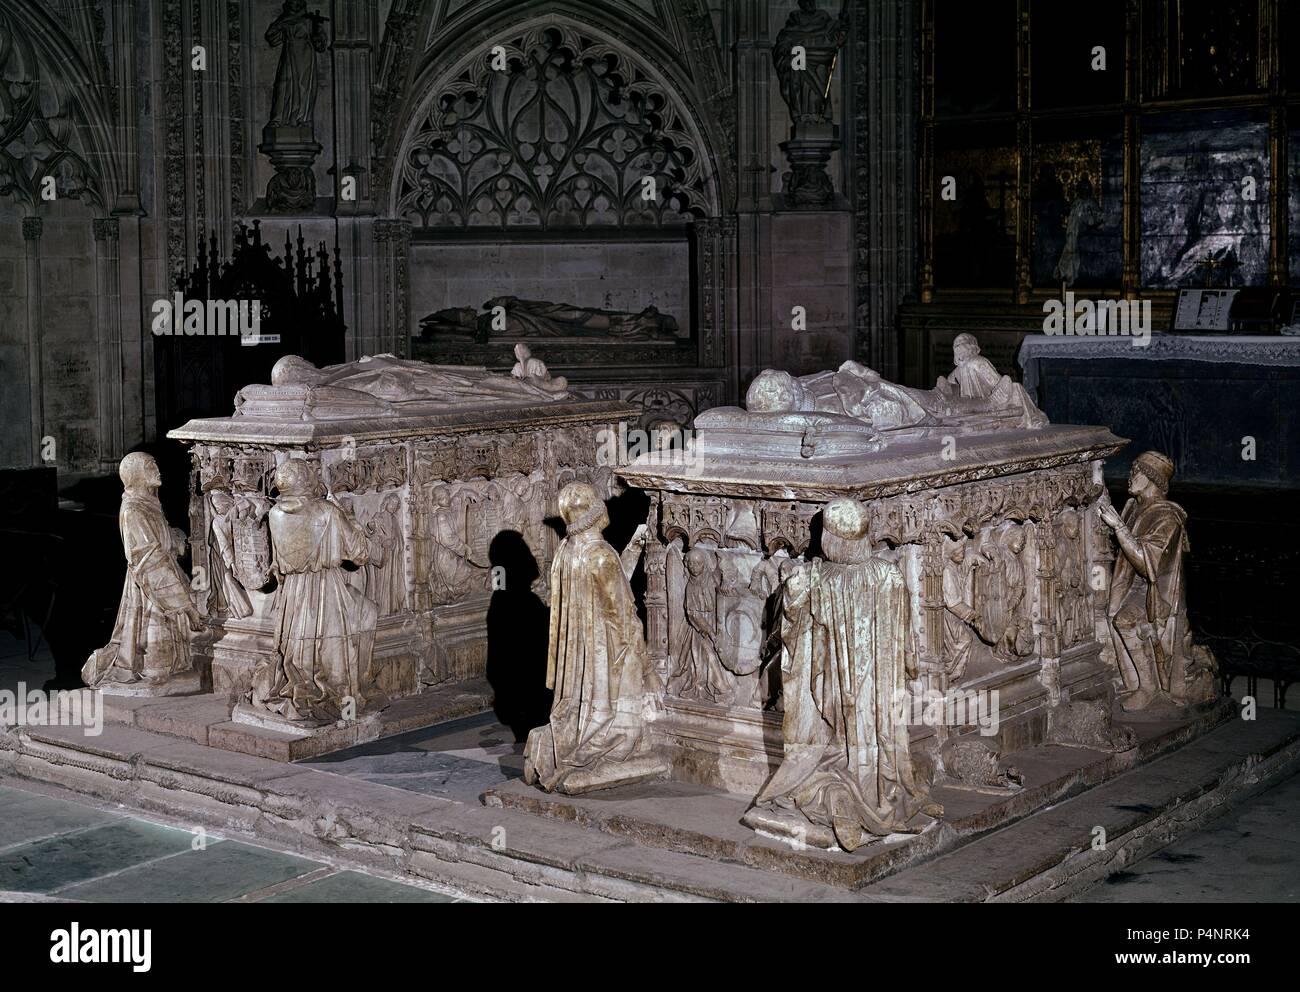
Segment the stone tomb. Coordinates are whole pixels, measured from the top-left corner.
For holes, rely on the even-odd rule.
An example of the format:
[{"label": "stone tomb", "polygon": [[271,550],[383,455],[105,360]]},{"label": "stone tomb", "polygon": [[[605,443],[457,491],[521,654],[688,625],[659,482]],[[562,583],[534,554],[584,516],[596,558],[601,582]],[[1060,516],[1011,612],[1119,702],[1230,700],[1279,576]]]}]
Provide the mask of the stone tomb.
[{"label": "stone tomb", "polygon": [[[751,391],[749,410],[718,409],[697,417],[695,450],[645,455],[618,471],[621,479],[652,494],[646,557],[648,643],[662,691],[663,711],[654,728],[671,759],[674,779],[754,796],[783,758],[778,589],[796,563],[819,553],[821,510],[831,500],[847,496],[867,505],[875,553],[898,564],[907,582],[912,640],[920,674],[909,715],[913,757],[928,779],[982,789],[1015,788],[996,758],[1047,741],[1093,735],[1085,744],[1108,749],[1108,740],[1115,671],[1105,627],[1105,583],[1090,583],[1092,574],[1109,575],[1113,553],[1107,527],[1097,517],[1103,461],[1126,443],[1102,427],[1050,426],[1017,396],[992,416],[974,409],[937,416],[935,409],[880,429],[882,408],[875,418],[801,409],[786,396],[774,405]],[[959,708],[942,721],[915,707],[936,696]],[[1054,709],[1082,699],[1098,699],[1095,728],[1084,711]],[[996,722],[975,719],[990,705],[997,689]],[[928,405],[932,394],[911,391]]]},{"label": "stone tomb", "polygon": [[[240,392],[233,417],[192,421],[168,435],[191,448],[190,535],[197,598],[210,632],[196,641],[197,667],[210,667],[213,690],[235,704],[246,699],[257,666],[274,662],[277,600],[266,515],[275,503],[272,481],[277,465],[291,458],[307,459],[318,475],[321,493],[350,511],[366,531],[370,562],[348,576],[379,609],[373,655],[380,689],[390,698],[409,696],[441,683],[483,677],[486,661],[486,613],[494,582],[494,540],[504,533],[523,542],[539,568],[534,590],[545,602],[547,576],[557,538],[544,521],[555,515],[557,490],[573,480],[590,482],[607,498],[611,493],[613,467],[596,464],[602,430],[616,431],[638,412],[622,402],[576,400],[536,362],[508,377],[469,367],[440,367],[382,356],[319,370],[298,359],[282,359],[269,386],[250,386]],[[275,718],[261,726],[280,728]]]}]

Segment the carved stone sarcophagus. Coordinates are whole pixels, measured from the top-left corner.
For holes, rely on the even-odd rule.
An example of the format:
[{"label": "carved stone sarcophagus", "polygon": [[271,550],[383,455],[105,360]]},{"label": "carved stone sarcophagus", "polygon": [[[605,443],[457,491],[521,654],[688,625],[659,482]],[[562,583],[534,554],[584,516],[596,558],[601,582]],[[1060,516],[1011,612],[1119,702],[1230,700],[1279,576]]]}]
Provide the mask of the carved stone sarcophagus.
[{"label": "carved stone sarcophagus", "polygon": [[235,699],[246,697],[259,666],[275,664],[279,593],[273,562],[276,550],[266,518],[278,501],[273,485],[276,467],[288,459],[305,459],[318,480],[318,494],[340,506],[365,531],[366,563],[348,572],[348,579],[377,609],[372,662],[378,689],[391,699],[447,680],[483,676],[486,660],[486,613],[492,591],[507,580],[492,543],[504,531],[521,538],[537,565],[536,590],[543,599],[557,537],[544,521],[557,515],[556,495],[569,481],[586,481],[608,498],[615,466],[599,464],[604,431],[613,435],[639,412],[622,402],[577,400],[536,361],[508,376],[470,367],[444,367],[380,356],[320,370],[292,357],[278,363],[269,386],[250,386],[239,392],[233,417],[192,421],[168,436],[190,445],[192,457],[190,511],[193,572],[200,610],[216,633],[209,654],[214,690]]},{"label": "carved stone sarcophagus", "polygon": [[873,555],[897,565],[905,580],[910,615],[902,648],[916,664],[910,700],[969,701],[997,692],[995,722],[981,727],[968,717],[929,718],[918,704],[906,716],[916,758],[930,761],[939,778],[945,741],[982,732],[989,746],[1003,754],[1047,739],[1050,710],[1069,700],[1111,697],[1116,671],[1105,625],[1105,581],[1114,558],[1108,530],[1098,517],[1102,461],[1127,443],[1102,427],[1049,425],[1016,384],[993,375],[986,386],[961,382],[959,372],[933,390],[905,389],[849,362],[838,371],[796,380],[782,373],[764,373],[750,390],[746,410],[725,407],[697,417],[693,444],[684,451],[645,454],[617,472],[623,480],[652,494],[646,557],[648,643],[664,703],[655,731],[671,757],[674,777],[744,793],[757,791],[781,762],[783,691],[782,597],[806,562],[823,555],[822,508],[846,497],[865,506]]}]

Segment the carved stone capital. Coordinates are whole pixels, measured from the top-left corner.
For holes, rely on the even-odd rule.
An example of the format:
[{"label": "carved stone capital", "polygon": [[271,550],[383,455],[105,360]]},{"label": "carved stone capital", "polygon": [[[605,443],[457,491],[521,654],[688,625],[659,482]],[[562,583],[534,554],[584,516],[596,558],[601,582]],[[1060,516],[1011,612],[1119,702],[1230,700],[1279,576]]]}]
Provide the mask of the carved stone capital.
[{"label": "carved stone capital", "polygon": [[93,218],[92,223],[92,230],[95,241],[110,241],[115,242],[119,240],[119,223],[117,217],[107,217],[103,218]]}]

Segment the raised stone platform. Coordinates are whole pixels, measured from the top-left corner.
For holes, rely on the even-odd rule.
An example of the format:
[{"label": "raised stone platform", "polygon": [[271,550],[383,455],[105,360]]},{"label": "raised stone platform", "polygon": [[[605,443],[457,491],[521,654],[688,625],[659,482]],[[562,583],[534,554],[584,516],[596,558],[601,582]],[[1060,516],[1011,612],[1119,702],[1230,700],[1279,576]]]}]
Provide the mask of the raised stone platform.
[{"label": "raised stone platform", "polygon": [[448,683],[414,696],[393,701],[385,710],[341,726],[323,728],[308,734],[286,732],[233,719],[232,709],[224,697],[214,695],[192,696],[183,698],[107,697],[103,701],[105,720],[155,732],[179,736],[213,748],[285,762],[302,760],[485,711],[492,706],[492,689],[484,679]]},{"label": "raised stone platform", "polygon": [[[1093,778],[1108,762],[1091,752],[1059,748],[1046,757],[1058,771],[1024,762],[1028,788],[1017,799],[1034,805],[1035,815],[981,821],[978,805],[986,797],[966,796],[970,806],[953,814],[970,829],[941,853],[854,889],[733,860],[728,851],[744,853],[751,862],[791,852],[782,842],[753,836],[747,846],[723,837],[688,854],[639,834],[637,823],[658,820],[644,799],[613,796],[598,828],[507,807],[497,809],[414,792],[311,767],[223,751],[166,733],[111,723],[100,737],[88,738],[78,728],[0,729],[0,780],[20,777],[145,810],[182,816],[216,829],[275,840],[293,849],[401,871],[488,897],[525,901],[796,901],[841,902],[1056,900],[1068,897],[1203,825],[1235,802],[1300,769],[1300,714],[1263,709],[1256,721],[1231,720],[1177,748],[1177,728],[1139,727],[1141,742],[1127,763],[1113,758],[1108,781]],[[722,816],[705,810],[711,799],[683,795],[671,800],[679,840],[690,834],[713,836]],[[1092,849],[1092,828],[1101,825],[1108,832],[1105,850]],[[616,806],[640,805],[619,830]],[[1056,781],[1059,792],[1033,797],[1039,786]],[[1063,777],[1060,762],[1073,762],[1074,773]],[[838,854],[833,861],[850,865],[854,856]]]},{"label": "raised stone platform", "polygon": [[739,822],[751,803],[750,796],[679,782],[652,783],[577,797],[546,794],[515,781],[489,791],[483,798],[487,805],[513,809],[635,839],[638,843],[789,874],[828,885],[858,888],[968,841],[973,837],[996,830],[1142,765],[1231,719],[1236,707],[1230,702],[1179,721],[1134,723],[1138,744],[1125,752],[1111,753],[1080,747],[1043,744],[1003,755],[1004,763],[1015,766],[1025,778],[1023,788],[1014,792],[981,792],[968,787],[936,785],[929,794],[945,807],[945,817],[919,834],[895,834],[850,853],[795,845],[756,833]]}]

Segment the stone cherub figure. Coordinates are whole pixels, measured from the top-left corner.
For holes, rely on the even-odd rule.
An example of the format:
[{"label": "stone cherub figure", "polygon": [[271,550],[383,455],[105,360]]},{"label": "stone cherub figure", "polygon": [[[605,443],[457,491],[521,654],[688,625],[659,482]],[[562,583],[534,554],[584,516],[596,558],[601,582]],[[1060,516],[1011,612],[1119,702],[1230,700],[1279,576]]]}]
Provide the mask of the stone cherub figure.
[{"label": "stone cherub figure", "polygon": [[942,816],[942,808],[929,800],[927,787],[913,775],[908,732],[899,704],[916,672],[905,580],[898,565],[871,554],[866,506],[851,499],[836,499],[823,512],[822,545],[826,560],[815,560],[793,571],[782,588],[781,653],[784,753],[782,763],[741,821],[754,829],[794,838],[813,847],[854,850],[872,838],[900,832],[919,832],[925,824],[915,818]]},{"label": "stone cherub figure", "polygon": [[258,667],[248,699],[254,708],[275,713],[289,722],[310,728],[354,718],[366,710],[380,708],[386,700],[376,685],[371,666],[378,607],[350,582],[341,564],[347,560],[361,567],[368,562],[367,535],[350,512],[323,496],[316,468],[305,459],[290,459],[277,466],[273,480],[279,495],[268,517],[273,555],[273,568],[278,584],[274,637],[278,659]]},{"label": "stone cherub figure", "polygon": [[546,685],[555,692],[549,722],[531,731],[525,747],[525,781],[546,791],[573,795],[659,777],[668,771],[667,761],[653,751],[646,714],[652,705],[649,682],[653,671],[629,581],[646,543],[646,528],[640,527],[621,556],[601,536],[609,521],[604,503],[591,485],[575,481],[562,489],[557,503],[568,532],[555,553],[551,574],[550,629]]},{"label": "stone cherub figure", "polygon": [[168,525],[157,495],[162,479],[155,459],[145,452],[131,452],[122,459],[118,471],[125,490],[119,514],[119,527],[128,567],[119,609],[109,644],[93,652],[82,669],[82,678],[89,687],[106,687],[125,684],[161,690],[172,677],[192,670],[191,635],[203,629],[203,622],[192,599],[190,583],[176,560],[184,553],[186,540],[184,533]]},{"label": "stone cherub figure", "polygon": [[794,123],[824,123],[830,120],[829,90],[838,50],[844,45],[849,33],[847,9],[837,18],[817,8],[817,0],[799,0],[798,9],[790,13],[773,46],[773,61],[782,94]]},{"label": "stone cherub figure", "polygon": [[269,45],[281,48],[273,86],[270,126],[312,126],[317,87],[316,53],[326,51],[330,40],[323,26],[326,19],[317,12],[308,13],[305,0],[286,0],[280,13],[267,29],[265,39]]},{"label": "stone cherub figure", "polygon": [[1217,696],[1216,663],[1207,648],[1193,645],[1186,609],[1186,555],[1190,549],[1186,533],[1186,511],[1166,497],[1175,469],[1173,461],[1159,452],[1145,451],[1134,460],[1129,481],[1130,499],[1119,514],[1104,492],[1098,506],[1100,516],[1113,530],[1120,549],[1113,566],[1107,614],[1120,675],[1128,692],[1120,701],[1124,710],[1135,711],[1156,707],[1175,707],[1211,701]]}]

